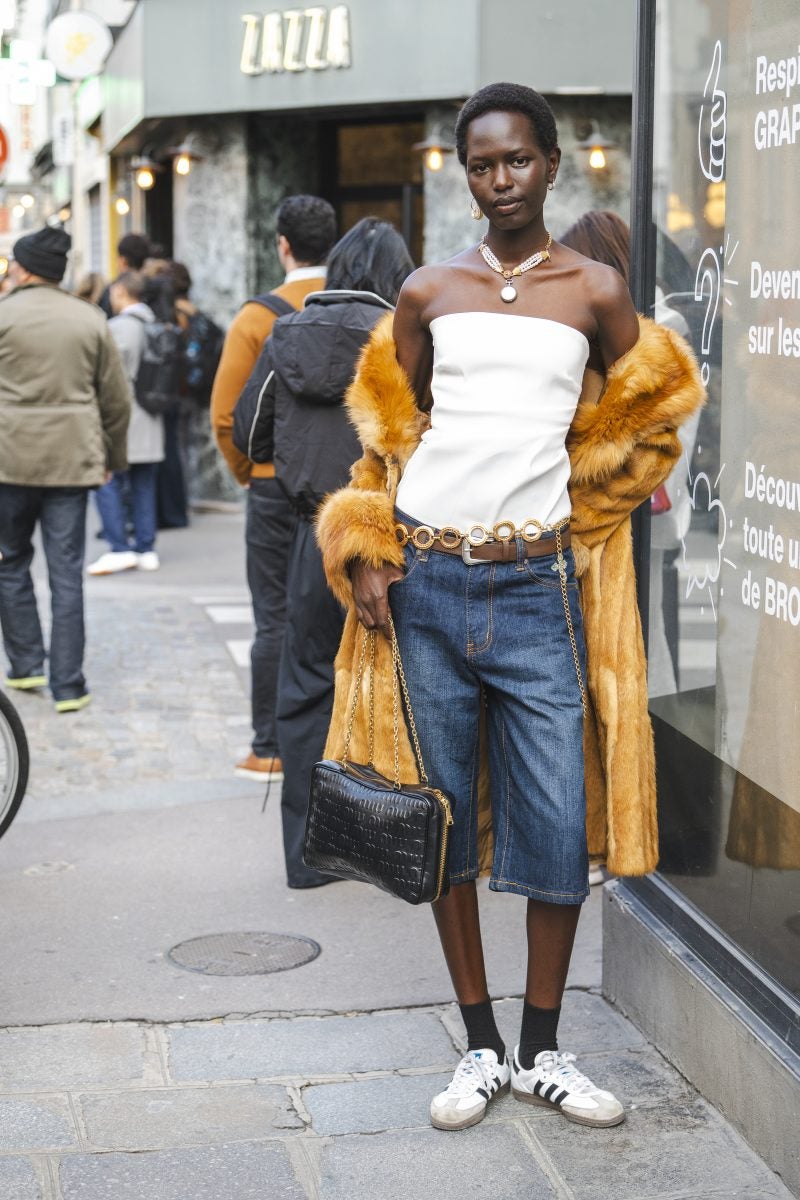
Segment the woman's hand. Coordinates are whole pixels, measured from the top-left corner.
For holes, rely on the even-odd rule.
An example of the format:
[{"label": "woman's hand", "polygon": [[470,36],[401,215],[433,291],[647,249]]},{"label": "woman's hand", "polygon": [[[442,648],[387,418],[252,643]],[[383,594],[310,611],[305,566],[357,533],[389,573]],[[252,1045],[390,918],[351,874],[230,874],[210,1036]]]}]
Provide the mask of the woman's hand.
[{"label": "woman's hand", "polygon": [[391,584],[401,580],[404,576],[403,569],[389,564],[376,568],[356,558],[350,568],[350,575],[357,616],[362,625],[368,630],[378,629],[385,637],[390,638],[389,617],[388,589]]}]

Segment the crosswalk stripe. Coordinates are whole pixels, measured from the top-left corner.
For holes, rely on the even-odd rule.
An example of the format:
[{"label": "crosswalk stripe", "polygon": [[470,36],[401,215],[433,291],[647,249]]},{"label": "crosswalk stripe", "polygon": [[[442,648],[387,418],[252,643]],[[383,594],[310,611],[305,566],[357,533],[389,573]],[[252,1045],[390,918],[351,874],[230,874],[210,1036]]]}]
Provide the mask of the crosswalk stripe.
[{"label": "crosswalk stripe", "polygon": [[252,643],[250,639],[235,639],[231,640],[226,640],[226,646],[235,664],[239,667],[247,668],[250,664],[250,651]]},{"label": "crosswalk stripe", "polygon": [[253,625],[253,613],[250,605],[208,605],[205,610],[212,622],[216,624]]}]

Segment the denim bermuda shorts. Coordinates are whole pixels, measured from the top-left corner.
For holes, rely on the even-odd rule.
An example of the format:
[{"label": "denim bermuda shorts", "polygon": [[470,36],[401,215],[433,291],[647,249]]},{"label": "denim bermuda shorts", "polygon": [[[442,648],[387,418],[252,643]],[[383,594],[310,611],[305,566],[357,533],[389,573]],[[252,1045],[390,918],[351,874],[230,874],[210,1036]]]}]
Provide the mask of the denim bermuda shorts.
[{"label": "denim bermuda shorts", "polygon": [[[582,703],[554,553],[525,559],[521,539],[516,562],[465,564],[460,556],[405,547],[405,578],[390,586],[389,598],[425,766],[432,784],[447,792],[455,803],[449,855],[450,880],[453,885],[475,879],[479,875],[477,842],[479,735],[482,704],[485,708],[495,849],[489,888],[557,904],[580,904],[588,897],[588,858],[586,846]],[[567,549],[567,592],[582,671],[586,679],[583,626],[572,552]]]}]

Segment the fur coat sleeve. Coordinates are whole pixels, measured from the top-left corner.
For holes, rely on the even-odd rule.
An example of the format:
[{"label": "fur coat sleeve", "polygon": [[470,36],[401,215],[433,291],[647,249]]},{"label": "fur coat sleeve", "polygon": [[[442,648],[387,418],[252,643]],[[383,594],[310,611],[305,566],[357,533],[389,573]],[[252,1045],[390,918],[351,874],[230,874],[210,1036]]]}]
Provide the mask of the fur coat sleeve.
[{"label": "fur coat sleeve", "polygon": [[[584,615],[590,704],[584,731],[589,854],[604,859],[614,874],[641,875],[654,869],[658,858],[653,741],[647,706],[646,664],[636,594],[629,514],[665,480],[681,453],[678,428],[703,401],[704,393],[693,354],[684,339],[642,317],[638,343],[602,376],[589,370],[567,442],[571,464],[572,533]],[[360,645],[347,566],[356,555],[374,565],[404,562],[394,531],[394,497],[397,481],[429,421],[418,409],[407,378],[397,362],[389,316],[377,326],[363,353],[345,404],[365,452],[353,468],[351,485],[328,498],[319,515],[317,532],[329,585],[349,613],[336,666],[336,698],[326,754],[337,757],[342,751],[346,714],[352,701],[353,667]],[[374,760],[377,769],[389,772],[393,731],[377,729]],[[484,805],[479,828],[482,869],[491,865],[491,824],[488,806]],[[378,649],[375,686],[385,695],[391,686],[391,666],[385,646]],[[404,779],[416,780],[410,745],[402,735],[401,772]],[[351,758],[366,750],[365,732],[356,721]]]}]

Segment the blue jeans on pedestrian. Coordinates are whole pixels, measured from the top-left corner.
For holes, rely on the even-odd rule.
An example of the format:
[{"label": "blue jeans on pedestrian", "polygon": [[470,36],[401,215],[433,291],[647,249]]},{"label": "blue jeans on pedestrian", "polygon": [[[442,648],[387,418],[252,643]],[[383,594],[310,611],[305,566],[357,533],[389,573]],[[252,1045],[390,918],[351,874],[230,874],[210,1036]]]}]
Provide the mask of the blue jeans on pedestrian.
[{"label": "blue jeans on pedestrian", "polygon": [[[157,474],[158,463],[138,463],[129,465],[128,470],[116,472],[110,481],[96,492],[96,502],[103,526],[103,533],[113,552],[124,552],[132,549],[139,553],[153,551],[156,535]],[[126,494],[130,498],[134,532],[132,545],[126,530]]]},{"label": "blue jeans on pedestrian", "polygon": [[287,575],[290,551],[296,523],[296,518],[290,502],[275,478],[252,479],[248,490],[245,528],[247,577],[252,599],[255,629],[251,652],[251,702],[253,733],[252,750],[257,757],[267,758],[278,755],[276,712],[278,676],[285,627]]},{"label": "blue jeans on pedestrian", "polygon": [[36,487],[0,483],[0,622],[12,677],[21,678],[45,674],[45,648],[30,568],[33,557],[33,533],[39,521],[50,585],[52,622],[49,657],[49,680],[55,700],[75,699],[85,694],[86,686],[82,668],[85,641],[83,589],[87,487]]},{"label": "blue jeans on pedestrian", "polygon": [[[450,882],[458,884],[478,877],[478,788],[482,716],[488,745],[494,848],[490,888],[557,904],[580,904],[588,894],[588,862],[585,821],[582,699],[554,553],[526,559],[524,541],[518,538],[516,561],[466,564],[461,556],[404,547],[406,577],[389,588],[389,598],[423,758],[431,783],[450,794],[455,808],[449,855]],[[582,620],[572,551],[564,550],[568,602],[583,679],[586,675]]]}]

